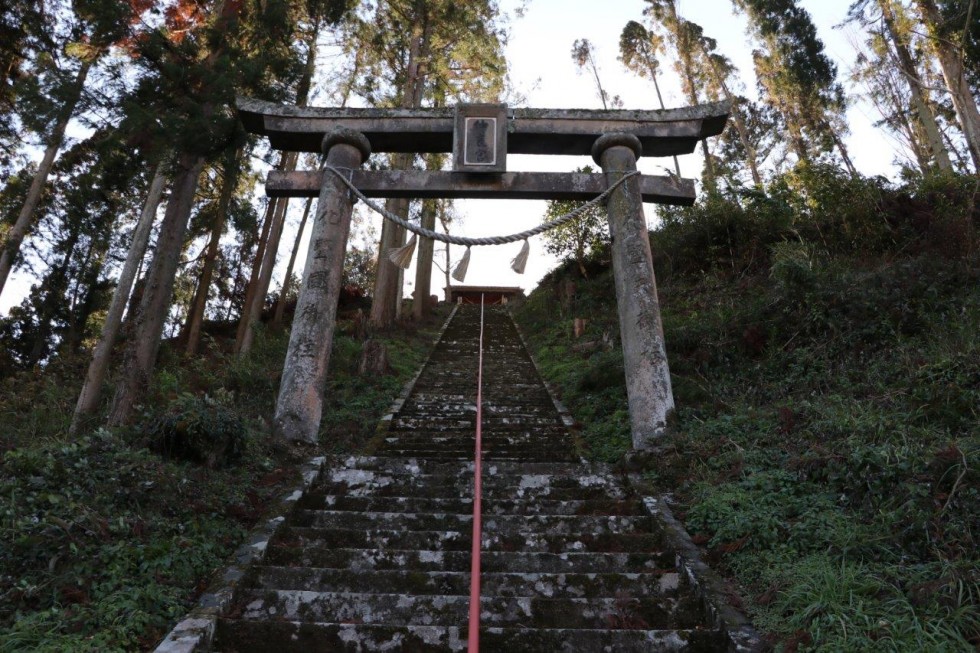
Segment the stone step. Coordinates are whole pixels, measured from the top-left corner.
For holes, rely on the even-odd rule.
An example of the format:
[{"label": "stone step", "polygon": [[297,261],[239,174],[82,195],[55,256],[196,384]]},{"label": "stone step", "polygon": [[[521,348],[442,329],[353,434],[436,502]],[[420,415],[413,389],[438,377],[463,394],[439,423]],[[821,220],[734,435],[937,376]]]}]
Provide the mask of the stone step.
[{"label": "stone step", "polygon": [[[242,591],[236,602],[241,610],[240,618],[248,620],[276,619],[314,621],[335,621],[343,623],[405,625],[460,625],[468,620],[469,594],[439,595],[383,593],[320,592],[302,590],[282,590],[258,589]],[[582,629],[613,628],[618,620],[629,618],[642,627],[660,629],[694,627],[697,621],[677,599],[670,597],[638,598],[555,598],[482,596],[480,622],[487,627],[562,628]]]},{"label": "stone step", "polygon": [[[576,459],[575,451],[569,450],[568,445],[556,445],[552,448],[486,443],[483,447],[483,456],[485,461],[502,458],[515,461],[528,460],[546,460],[571,461]],[[473,458],[474,453],[473,447],[444,445],[440,448],[436,445],[408,444],[404,445],[398,441],[385,445],[382,451],[390,455],[402,455],[406,457],[448,458],[455,458],[464,460]]]},{"label": "stone step", "polygon": [[[423,428],[427,430],[438,430],[443,426],[463,431],[460,423],[464,422],[475,428],[476,410],[456,409],[449,407],[429,407],[404,406],[400,411],[398,417],[399,423],[391,425],[402,429],[411,428]],[[516,424],[524,425],[526,429],[532,427],[562,424],[553,407],[548,412],[543,409],[527,408],[518,410],[496,411],[489,410],[485,407],[483,411],[483,426],[502,425],[510,427]],[[404,420],[410,420],[414,423],[406,428]]]},{"label": "stone step", "polygon": [[[298,509],[327,509],[343,511],[361,511],[374,512],[385,511],[411,513],[441,513],[472,514],[472,498],[459,498],[439,499],[412,497],[359,497],[307,494],[298,502]],[[484,518],[495,515],[645,515],[644,509],[637,500],[577,500],[563,501],[541,500],[534,501],[484,500],[481,507]]]},{"label": "stone step", "polygon": [[[448,571],[469,572],[471,561],[469,551],[415,550],[349,548],[303,547],[304,541],[299,539],[285,540],[280,538],[268,551],[264,564],[277,566],[333,568],[357,570],[410,570],[415,572]],[[634,553],[571,552],[563,553],[484,551],[481,555],[481,563],[484,573],[615,573],[627,571],[634,573],[657,573],[665,570],[674,571],[675,558],[672,551],[659,550]]]},{"label": "stone step", "polygon": [[[621,481],[601,474],[514,474],[498,473],[504,466],[494,468],[496,464],[484,462],[483,485],[485,489],[540,489],[544,488],[559,489],[593,489],[622,490]],[[345,486],[352,489],[365,486],[384,488],[397,483],[432,488],[449,486],[455,488],[470,487],[472,480],[472,472],[462,475],[438,474],[387,474],[370,470],[352,469],[328,470],[323,476],[322,488],[332,485]]]},{"label": "stone step", "polygon": [[[417,380],[412,393],[407,401],[426,400],[433,398],[446,399],[450,401],[464,401],[473,402],[476,394],[475,375],[469,383],[460,379],[445,379],[440,376],[424,374]],[[506,387],[508,394],[503,392],[504,388],[489,388],[493,393],[494,398],[500,397],[504,399],[520,396],[522,400],[550,401],[551,397],[540,383],[528,383],[524,378],[520,381],[508,383]],[[477,372],[474,367],[473,373]]]},{"label": "stone step", "polygon": [[[417,482],[412,479],[390,479],[373,483],[354,485],[342,483],[323,483],[316,488],[315,493],[361,497],[373,496],[378,497],[402,497],[413,496],[423,498],[447,498],[468,497],[472,495],[472,476],[454,481],[449,481],[437,484]],[[513,484],[502,485],[486,483],[484,487],[484,498],[491,501],[498,500],[604,500],[627,499],[624,488],[617,486],[557,487],[545,486],[523,487]]]},{"label": "stone step", "polygon": [[[475,428],[467,431],[428,429],[424,432],[399,430],[391,430],[386,435],[386,440],[407,443],[430,444],[453,444],[471,446],[475,443]],[[496,432],[491,429],[486,429],[483,433],[483,443],[507,443],[515,445],[520,444],[538,448],[542,445],[557,446],[571,446],[572,442],[566,434],[544,432],[540,433],[509,429]]]},{"label": "stone step", "polygon": [[[255,588],[275,588],[279,590],[304,590],[320,592],[361,592],[380,591],[396,593],[468,595],[470,588],[470,572],[432,571],[427,572],[392,570],[379,571],[298,567],[264,566],[256,569],[249,586]],[[537,596],[549,598],[619,597],[649,595],[676,597],[681,584],[680,575],[675,572],[657,573],[573,573],[563,574],[541,573],[485,573],[481,575],[481,590],[487,596],[522,597]]]},{"label": "stone step", "polygon": [[[376,493],[380,496],[424,496],[428,497],[469,496],[473,487],[473,472],[454,475],[434,474],[387,474],[362,470],[334,470],[327,473],[314,490],[328,494],[366,496]],[[483,486],[485,496],[495,499],[528,499],[532,498],[577,499],[625,498],[626,491],[618,481],[602,475],[582,475],[578,476],[539,474],[515,475],[494,473],[486,468],[496,463],[484,461]]]},{"label": "stone step", "polygon": [[[451,429],[459,430],[471,426],[475,428],[475,412],[472,417],[463,418],[442,416],[437,419],[426,417],[396,416],[391,423],[390,430],[422,430],[429,432]],[[560,418],[557,413],[547,416],[497,417],[484,414],[482,427],[486,429],[526,431],[541,426],[557,426],[562,424]]]},{"label": "stone step", "polygon": [[[312,548],[376,548],[408,550],[446,550],[469,551],[471,546],[471,530],[446,530],[408,531],[379,528],[370,530],[332,528],[324,529],[301,526],[281,527],[280,537],[287,542],[297,539],[305,546]],[[498,533],[484,530],[481,541],[483,551],[517,551],[551,553],[592,552],[642,552],[659,550],[663,543],[662,536],[652,533],[561,533],[555,534],[539,532],[519,533]]]},{"label": "stone step", "polygon": [[[378,456],[348,456],[329,459],[324,466],[325,470],[354,469],[392,474],[456,474],[462,471],[473,473],[473,461],[468,461],[462,465],[440,461],[433,461],[422,458],[408,458],[377,455]],[[575,462],[558,462],[484,463],[484,474],[506,475],[536,475],[540,474],[559,475],[585,475],[612,474],[612,467],[606,464],[582,461]]]},{"label": "stone step", "polygon": [[[218,622],[216,641],[221,650],[284,653],[308,653],[312,651],[329,651],[333,653],[368,653],[402,651],[417,653],[459,653],[466,650],[467,628],[465,624],[450,626],[401,626],[279,621],[260,622],[223,619]],[[513,653],[517,651],[583,651],[593,653],[635,653],[668,652],[687,653],[728,650],[724,634],[714,630],[689,629],[685,630],[615,629],[554,629],[480,628],[480,650],[486,653]]]},{"label": "stone step", "polygon": [[[472,514],[382,512],[358,512],[304,509],[296,512],[288,521],[292,526],[325,529],[345,529],[423,531],[446,529],[461,531],[472,530]],[[549,535],[610,534],[649,530],[652,525],[651,518],[643,516],[513,515],[485,515],[483,519],[483,530],[485,534],[496,536],[530,533],[545,533]]]},{"label": "stone step", "polygon": [[[483,427],[484,436],[499,434],[509,437],[520,437],[533,438],[541,440],[553,440],[568,444],[572,443],[567,430],[563,425],[556,424],[548,427],[528,428],[517,428],[512,425],[497,428]],[[456,427],[404,429],[388,428],[387,436],[406,436],[422,438],[427,437],[455,437],[472,439],[475,435],[475,422],[470,426],[463,428]]]},{"label": "stone step", "polygon": [[[434,414],[453,413],[472,413],[476,411],[475,398],[471,397],[452,399],[443,396],[424,399],[416,398],[407,400],[401,410],[401,414],[413,412],[430,412]],[[535,415],[554,413],[554,404],[544,395],[539,399],[533,400],[525,397],[503,401],[492,401],[484,400],[483,409],[484,413],[503,413],[507,415],[516,415],[524,412]]]},{"label": "stone step", "polygon": [[[416,447],[402,449],[394,446],[390,447],[386,446],[377,451],[389,456],[414,457],[424,456],[438,462],[466,462],[472,459],[474,454],[473,450],[448,449],[423,449]],[[506,450],[484,448],[483,457],[485,462],[525,462],[533,460],[540,460],[541,449],[530,450],[512,447]],[[577,459],[572,452],[558,456],[552,456],[548,458],[562,462],[571,462]]]}]

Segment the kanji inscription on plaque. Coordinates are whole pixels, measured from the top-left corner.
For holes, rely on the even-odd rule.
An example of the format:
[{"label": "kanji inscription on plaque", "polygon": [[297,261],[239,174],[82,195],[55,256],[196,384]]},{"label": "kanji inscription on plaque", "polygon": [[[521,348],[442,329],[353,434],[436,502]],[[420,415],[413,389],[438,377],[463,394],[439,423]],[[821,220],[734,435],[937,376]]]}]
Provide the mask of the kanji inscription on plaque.
[{"label": "kanji inscription on plaque", "polygon": [[454,161],[453,170],[461,172],[475,172],[500,173],[506,171],[507,118],[505,105],[485,104],[463,104],[456,107],[454,137]]}]

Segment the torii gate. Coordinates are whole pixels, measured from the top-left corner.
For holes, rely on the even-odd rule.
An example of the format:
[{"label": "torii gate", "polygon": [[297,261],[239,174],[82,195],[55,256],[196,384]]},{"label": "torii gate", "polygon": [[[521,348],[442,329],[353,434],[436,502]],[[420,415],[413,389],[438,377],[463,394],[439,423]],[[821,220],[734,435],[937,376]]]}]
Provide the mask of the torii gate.
[{"label": "torii gate", "polygon": [[[270,172],[266,186],[270,197],[320,197],[286,356],[274,421],[277,433],[295,440],[316,443],[353,203],[348,183],[368,197],[533,199],[550,200],[589,200],[617,184],[607,199],[613,266],[634,450],[653,448],[664,433],[674,405],[643,202],[689,205],[696,199],[693,179],[638,175],[619,183],[621,178],[635,172],[638,156],[668,156],[693,152],[699,140],[721,134],[728,118],[731,104],[724,102],[660,111],[619,111],[510,109],[502,105],[461,105],[453,109],[347,109],[300,107],[240,98],[236,106],[247,130],[269,137],[272,148],[323,153],[330,168],[350,171],[347,180],[330,171]],[[592,155],[603,174],[506,172],[506,154]],[[359,169],[372,152],[453,153],[453,171],[384,170],[371,171]]]}]

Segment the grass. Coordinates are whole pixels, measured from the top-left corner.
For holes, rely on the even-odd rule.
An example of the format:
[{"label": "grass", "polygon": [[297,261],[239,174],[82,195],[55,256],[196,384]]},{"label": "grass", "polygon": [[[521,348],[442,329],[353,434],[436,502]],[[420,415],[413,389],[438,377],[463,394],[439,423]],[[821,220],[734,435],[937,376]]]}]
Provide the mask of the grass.
[{"label": "grass", "polygon": [[[900,224],[893,235],[876,239],[873,251],[828,252],[820,243],[796,240],[757,251],[750,265],[739,250],[716,246],[713,261],[683,247],[656,260],[665,334],[678,412],[674,428],[645,474],[656,491],[673,496],[676,512],[714,565],[741,586],[746,611],[781,651],[963,651],[980,645],[980,520],[980,260],[975,252],[935,250],[932,233],[908,235]],[[585,281],[570,265],[553,273],[517,313],[546,377],[556,385],[579,422],[594,458],[614,462],[628,450],[629,440],[611,273],[599,260]],[[654,251],[691,241],[684,229],[709,230],[695,215],[653,234]],[[587,319],[587,333],[576,341],[571,336],[572,318]],[[711,220],[725,217],[715,206]]]},{"label": "grass", "polygon": [[[0,403],[0,418],[11,427],[3,432],[0,459],[0,652],[149,651],[189,608],[261,516],[266,506],[299,480],[294,467],[312,452],[294,449],[270,437],[269,428],[287,336],[262,333],[249,357],[239,358],[223,352],[224,343],[212,341],[204,355],[187,361],[165,347],[149,398],[135,427],[111,431],[99,429],[73,440],[66,435],[84,361],[56,361],[44,371],[7,379]],[[321,435],[322,451],[351,453],[363,446],[402,385],[421,362],[437,325],[434,321],[420,330],[410,329],[379,335],[387,344],[394,374],[382,377],[362,377],[355,374],[362,345],[342,325],[335,342]],[[234,441],[234,456],[197,456],[209,465],[165,457],[150,450],[158,433],[175,428],[193,434],[195,447]]]}]

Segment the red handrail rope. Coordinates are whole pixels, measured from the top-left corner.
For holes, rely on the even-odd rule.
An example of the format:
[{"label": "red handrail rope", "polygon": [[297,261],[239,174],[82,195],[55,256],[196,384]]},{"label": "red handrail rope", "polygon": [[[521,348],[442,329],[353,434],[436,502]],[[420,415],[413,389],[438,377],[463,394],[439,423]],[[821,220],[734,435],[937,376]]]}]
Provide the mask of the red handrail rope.
[{"label": "red handrail rope", "polygon": [[476,412],[473,518],[471,561],[471,579],[468,638],[468,653],[477,653],[479,648],[480,606],[480,576],[481,570],[480,557],[482,533],[481,515],[482,511],[482,383],[484,315],[484,299],[481,293],[481,303]]}]

